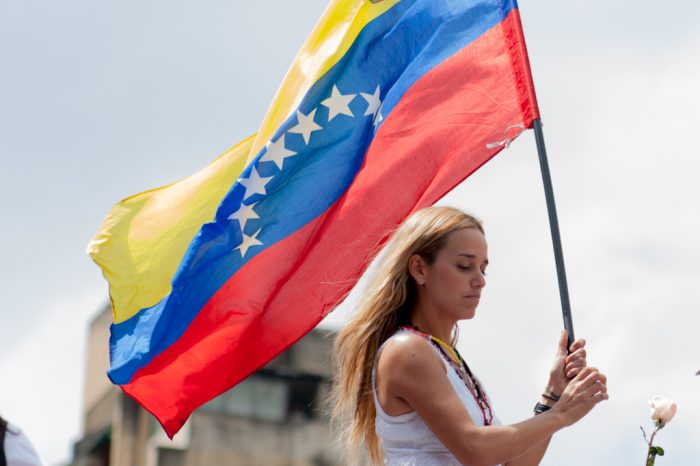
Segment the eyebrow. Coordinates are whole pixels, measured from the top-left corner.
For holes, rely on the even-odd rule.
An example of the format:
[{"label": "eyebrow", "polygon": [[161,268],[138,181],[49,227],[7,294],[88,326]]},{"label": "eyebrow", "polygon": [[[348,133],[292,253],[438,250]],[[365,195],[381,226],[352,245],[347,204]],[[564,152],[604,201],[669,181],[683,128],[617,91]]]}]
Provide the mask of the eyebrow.
[{"label": "eyebrow", "polygon": [[[458,256],[464,256],[471,259],[476,259],[476,256],[472,254],[464,253],[459,253]],[[487,258],[484,262],[486,264],[490,263],[489,262]]]}]

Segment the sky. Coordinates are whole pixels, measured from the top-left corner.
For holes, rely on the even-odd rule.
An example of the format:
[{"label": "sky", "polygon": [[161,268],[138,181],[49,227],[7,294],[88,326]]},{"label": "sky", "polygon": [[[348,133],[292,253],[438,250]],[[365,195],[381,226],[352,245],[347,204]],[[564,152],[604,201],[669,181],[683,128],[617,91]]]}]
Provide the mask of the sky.
[{"label": "sky", "polygon": [[[289,64],[326,5],[324,0],[249,2],[120,1],[110,2],[26,0],[0,3],[0,244],[4,245],[0,267],[3,324],[0,328],[0,414],[23,428],[48,466],[69,461],[73,444],[80,436],[87,324],[107,300],[107,284],[84,250],[112,204],[129,195],[176,181],[198,170],[230,147],[255,132]],[[576,336],[587,338],[589,363],[607,374],[610,398],[577,424],[556,434],[542,465],[642,464],[645,448],[639,427],[651,430],[647,400],[657,394],[675,399],[680,407],[676,418],[656,437],[667,453],[656,464],[700,464],[700,407],[700,352],[695,344],[700,323],[700,243],[696,240],[700,226],[700,155],[694,143],[700,103],[700,3],[674,0],[668,2],[601,0],[559,2],[536,0],[519,3],[543,122],[560,223]],[[490,264],[486,290],[474,320],[462,323],[459,348],[488,390],[501,421],[512,424],[528,417],[545,383],[562,320],[543,189],[532,131],[528,132],[439,202],[472,212],[485,222]],[[352,311],[354,294],[323,325],[338,325]]]}]

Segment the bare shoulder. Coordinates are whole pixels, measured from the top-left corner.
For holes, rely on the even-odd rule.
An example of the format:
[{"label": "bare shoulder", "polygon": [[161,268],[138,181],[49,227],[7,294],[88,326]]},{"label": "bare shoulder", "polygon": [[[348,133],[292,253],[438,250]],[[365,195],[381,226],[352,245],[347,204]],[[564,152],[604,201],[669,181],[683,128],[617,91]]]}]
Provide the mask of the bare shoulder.
[{"label": "bare shoulder", "polygon": [[382,351],[378,361],[377,369],[385,383],[392,386],[400,386],[420,380],[428,380],[436,375],[445,374],[445,368],[440,358],[423,336],[411,333],[404,333],[391,338]]},{"label": "bare shoulder", "polygon": [[379,401],[385,412],[391,415],[399,415],[414,410],[440,441],[465,464],[484,463],[474,460],[470,450],[475,447],[465,439],[475,439],[478,428],[448,378],[445,364],[440,356],[427,340],[416,334],[403,333],[394,337],[386,344],[379,357],[377,369],[377,389]]}]

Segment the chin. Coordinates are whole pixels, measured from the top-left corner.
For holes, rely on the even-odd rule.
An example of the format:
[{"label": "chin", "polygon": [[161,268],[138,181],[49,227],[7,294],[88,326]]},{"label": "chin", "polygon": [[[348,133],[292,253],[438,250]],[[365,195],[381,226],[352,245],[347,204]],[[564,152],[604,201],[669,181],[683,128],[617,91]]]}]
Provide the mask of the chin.
[{"label": "chin", "polygon": [[475,309],[467,311],[462,311],[459,315],[458,319],[461,320],[469,320],[474,318],[476,313]]}]

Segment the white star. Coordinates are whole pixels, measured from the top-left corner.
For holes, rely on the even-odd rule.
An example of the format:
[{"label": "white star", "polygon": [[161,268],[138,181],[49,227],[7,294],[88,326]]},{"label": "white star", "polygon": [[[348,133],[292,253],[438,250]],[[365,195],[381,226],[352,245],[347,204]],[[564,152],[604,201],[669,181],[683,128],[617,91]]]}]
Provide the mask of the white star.
[{"label": "white star", "polygon": [[246,187],[246,190],[244,196],[244,200],[250,197],[255,194],[260,194],[265,195],[266,193],[265,185],[274,177],[260,177],[255,167],[253,167],[250,176],[247,178],[243,178],[239,179],[239,183]]},{"label": "white star", "polygon": [[374,94],[360,93],[363,98],[367,101],[368,107],[365,112],[363,116],[371,115],[375,117],[380,108],[381,103],[380,96],[380,86],[378,85],[375,90]]},{"label": "white star", "polygon": [[382,112],[383,108],[383,103],[382,103],[377,111],[376,115],[374,117],[373,121],[373,125],[375,129],[375,132],[378,126],[383,120]]},{"label": "white star", "polygon": [[315,109],[307,115],[305,115],[298,111],[296,112],[297,116],[298,124],[289,130],[288,132],[302,134],[306,145],[308,145],[310,138],[312,132],[317,131],[322,129],[322,127],[315,123],[314,120],[316,109]]},{"label": "white star", "polygon": [[349,107],[349,105],[358,94],[349,94],[345,95],[341,94],[337,87],[334,84],[331,97],[324,100],[320,103],[329,109],[329,115],[328,120],[329,122],[336,116],[340,114],[347,115],[353,117],[355,117]]},{"label": "white star", "polygon": [[263,243],[257,239],[258,234],[260,233],[261,229],[258,229],[254,234],[250,236],[243,234],[242,243],[237,247],[233,250],[239,250],[241,254],[241,259],[245,256],[249,248],[253,246],[263,245]]},{"label": "white star", "polygon": [[261,218],[257,214],[252,208],[258,203],[252,203],[254,204],[247,205],[241,204],[238,210],[229,216],[227,220],[238,220],[242,232],[248,220]]},{"label": "white star", "polygon": [[287,149],[285,146],[285,136],[284,134],[275,142],[269,142],[266,146],[267,150],[260,160],[268,162],[270,161],[275,163],[280,171],[282,169],[285,158],[297,155],[297,153]]}]

